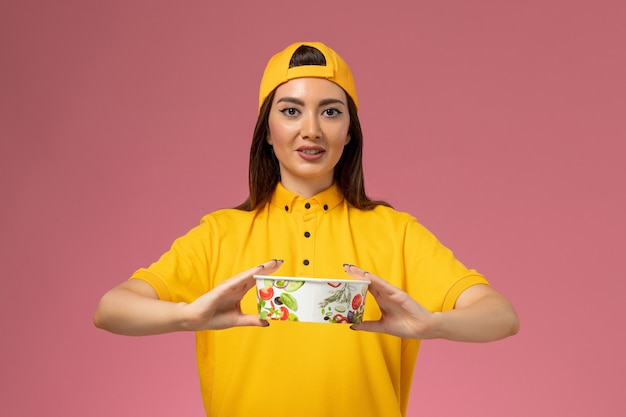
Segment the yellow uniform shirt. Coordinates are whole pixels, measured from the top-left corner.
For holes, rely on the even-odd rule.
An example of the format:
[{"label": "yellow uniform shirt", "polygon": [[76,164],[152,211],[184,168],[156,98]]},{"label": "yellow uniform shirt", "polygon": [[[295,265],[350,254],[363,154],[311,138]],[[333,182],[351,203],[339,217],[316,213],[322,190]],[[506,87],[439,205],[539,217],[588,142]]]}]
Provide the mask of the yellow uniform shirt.
[{"label": "yellow uniform shirt", "polygon": [[[148,268],[138,270],[132,277],[147,281],[163,300],[190,302],[232,276],[274,258],[286,261],[276,274],[312,277],[348,278],[343,269],[343,263],[354,264],[383,278],[405,291],[432,312],[452,309],[459,294],[471,285],[488,282],[480,274],[463,266],[437,239],[411,216],[383,206],[367,211],[356,209],[347,203],[336,185],[309,199],[304,199],[284,188],[279,184],[270,202],[258,210],[249,212],[232,209],[219,210],[204,217],[199,225],[174,242],[171,249]],[[346,324],[282,322],[272,321],[269,328],[247,327],[197,333],[197,358],[203,399],[209,417],[249,417],[261,415],[312,417],[330,416],[397,417],[405,415],[419,342],[382,334],[352,331]],[[256,314],[257,309],[256,293],[252,289],[241,302],[244,313]],[[380,317],[380,311],[372,295],[367,298],[364,320],[374,320]]]}]

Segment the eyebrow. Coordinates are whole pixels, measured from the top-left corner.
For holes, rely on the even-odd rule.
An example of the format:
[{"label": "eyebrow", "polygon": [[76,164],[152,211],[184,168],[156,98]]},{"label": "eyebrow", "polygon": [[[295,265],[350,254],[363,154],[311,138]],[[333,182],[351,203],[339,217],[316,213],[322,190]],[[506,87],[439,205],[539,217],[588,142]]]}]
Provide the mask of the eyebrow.
[{"label": "eyebrow", "polygon": [[[304,101],[300,99],[292,97],[283,97],[278,100],[277,103],[283,103],[281,102],[291,103],[302,106],[306,105]],[[341,104],[345,106],[346,105],[343,100],[332,98],[327,98],[329,99],[324,99],[319,102],[319,106],[325,106],[331,104]]]}]

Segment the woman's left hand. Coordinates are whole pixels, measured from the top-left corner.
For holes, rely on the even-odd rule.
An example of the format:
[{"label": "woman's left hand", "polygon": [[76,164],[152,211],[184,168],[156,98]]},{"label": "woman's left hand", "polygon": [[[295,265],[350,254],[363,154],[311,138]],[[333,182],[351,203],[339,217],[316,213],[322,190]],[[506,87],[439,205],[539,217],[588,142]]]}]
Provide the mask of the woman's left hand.
[{"label": "woman's left hand", "polygon": [[355,330],[360,330],[385,333],[405,338],[429,339],[436,337],[434,330],[435,319],[433,314],[413,299],[405,292],[382,279],[353,265],[345,264],[344,269],[347,274],[356,279],[370,281],[369,291],[374,297],[382,313],[381,319],[374,321],[366,321],[350,326]]},{"label": "woman's left hand", "polygon": [[497,340],[516,334],[519,330],[519,320],[515,311],[508,300],[488,285],[473,285],[464,290],[457,299],[453,310],[432,313],[414,300],[407,293],[384,280],[353,265],[344,265],[344,269],[352,278],[370,281],[369,291],[374,297],[380,308],[382,315],[380,319],[375,321],[367,321],[351,326],[355,330],[361,330],[385,333],[405,338],[429,339],[438,338],[469,342],[485,342]]}]

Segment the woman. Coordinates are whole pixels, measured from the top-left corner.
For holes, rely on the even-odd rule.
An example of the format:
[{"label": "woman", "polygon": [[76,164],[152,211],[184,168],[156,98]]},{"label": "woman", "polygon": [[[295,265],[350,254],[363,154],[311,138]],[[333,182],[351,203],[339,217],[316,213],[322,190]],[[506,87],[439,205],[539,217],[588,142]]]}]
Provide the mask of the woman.
[{"label": "woman", "polygon": [[[203,217],[201,224],[173,243],[172,248],[150,267],[138,270],[130,279],[106,293],[99,304],[94,318],[97,326],[112,332],[129,335],[144,335],[180,331],[197,331],[197,355],[203,399],[208,416],[248,417],[266,411],[274,415],[323,416],[348,415],[393,417],[405,416],[414,364],[421,339],[440,338],[483,343],[516,334],[519,324],[513,308],[480,274],[463,266],[436,238],[408,214],[395,211],[385,203],[370,200],[364,191],[362,165],[362,135],[357,114],[358,101],[351,71],[342,58],[324,44],[303,42],[291,45],[270,59],[261,81],[258,118],[251,149],[249,179],[250,192],[248,200],[235,209],[220,210]],[[264,321],[257,318],[253,274],[272,274],[280,269],[281,275],[312,277],[338,277],[342,274],[371,281],[369,299],[363,323],[347,326]]]}]

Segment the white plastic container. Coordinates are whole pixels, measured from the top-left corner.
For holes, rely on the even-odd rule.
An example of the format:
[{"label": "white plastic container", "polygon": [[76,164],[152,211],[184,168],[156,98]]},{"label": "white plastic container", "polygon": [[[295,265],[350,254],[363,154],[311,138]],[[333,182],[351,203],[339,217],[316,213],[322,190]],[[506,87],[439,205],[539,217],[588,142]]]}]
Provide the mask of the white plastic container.
[{"label": "white plastic container", "polygon": [[259,315],[260,319],[326,323],[358,323],[362,322],[367,290],[371,281],[357,280],[346,280],[322,278],[305,278],[282,276],[255,275]]}]

